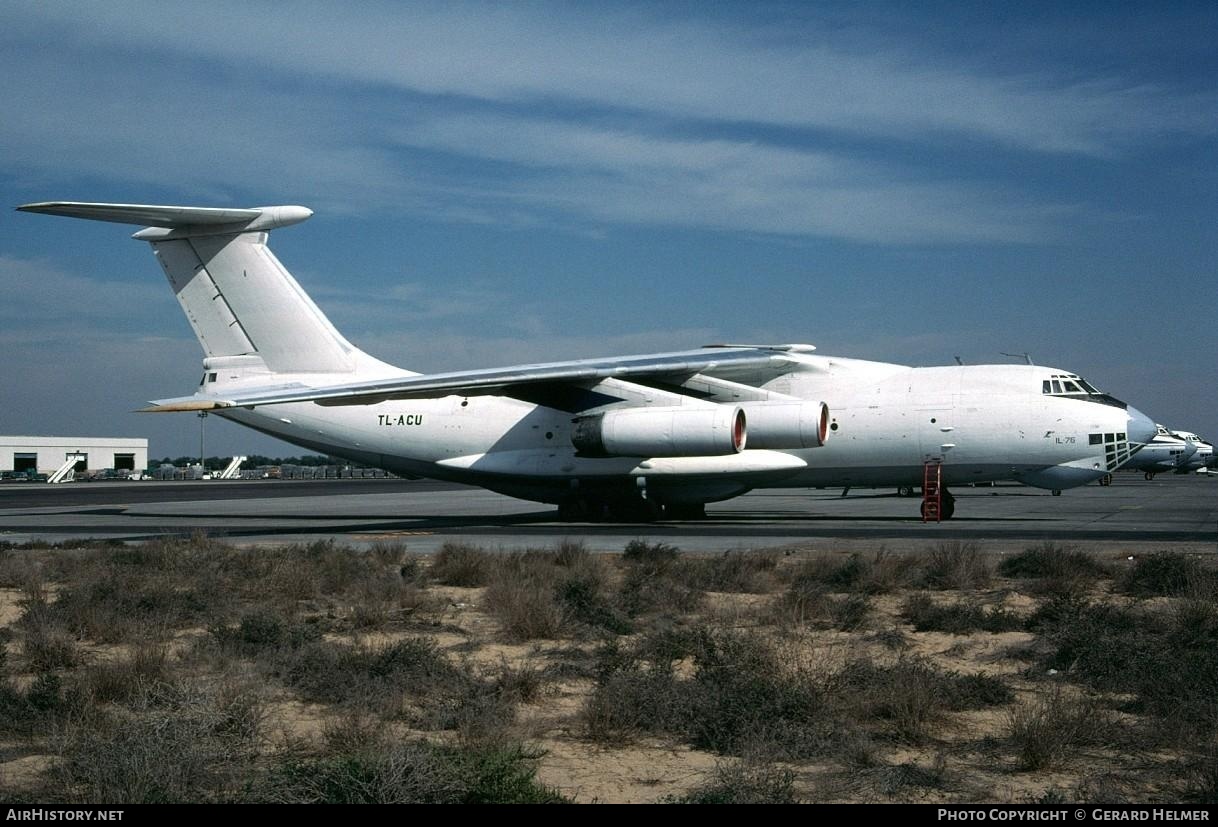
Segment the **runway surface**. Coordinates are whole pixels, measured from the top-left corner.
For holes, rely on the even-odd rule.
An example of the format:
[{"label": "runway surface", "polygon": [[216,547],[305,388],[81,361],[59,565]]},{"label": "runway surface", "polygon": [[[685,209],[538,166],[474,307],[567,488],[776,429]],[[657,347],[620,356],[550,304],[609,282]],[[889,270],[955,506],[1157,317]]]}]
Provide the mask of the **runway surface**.
[{"label": "runway surface", "polygon": [[1164,475],[1150,482],[1135,474],[1118,474],[1112,487],[1086,486],[1055,497],[1046,491],[1018,486],[956,488],[956,518],[940,524],[923,524],[918,516],[919,499],[900,497],[890,490],[853,490],[844,498],[839,490],[779,489],[759,491],[709,507],[706,521],[606,524],[557,522],[555,509],[468,487],[428,481],[383,480],[85,483],[58,485],[7,485],[0,488],[0,543],[60,542],[89,538],[135,540],[200,531],[236,544],[302,542],[328,539],[358,545],[397,540],[413,551],[431,552],[447,541],[464,539],[492,549],[548,545],[561,538],[582,539],[594,550],[620,550],[631,538],[655,538],[692,551],[803,545],[904,547],[906,541],[983,540],[1009,547],[1047,540],[1133,551],[1170,547],[1218,553],[1218,478]]}]

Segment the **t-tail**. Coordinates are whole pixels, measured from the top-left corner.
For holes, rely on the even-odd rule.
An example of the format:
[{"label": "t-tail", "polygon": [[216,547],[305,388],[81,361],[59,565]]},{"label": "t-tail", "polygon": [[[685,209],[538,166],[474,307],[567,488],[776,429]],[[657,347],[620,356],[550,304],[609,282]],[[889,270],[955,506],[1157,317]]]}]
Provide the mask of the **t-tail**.
[{"label": "t-tail", "polygon": [[268,231],[307,220],[313,211],[297,205],[238,209],[67,202],[44,202],[17,207],[22,211],[145,226],[132,237],[150,243],[205,353],[205,368],[243,365],[256,371],[277,374],[382,374],[396,370],[356,348],[341,335],[266,245]]}]

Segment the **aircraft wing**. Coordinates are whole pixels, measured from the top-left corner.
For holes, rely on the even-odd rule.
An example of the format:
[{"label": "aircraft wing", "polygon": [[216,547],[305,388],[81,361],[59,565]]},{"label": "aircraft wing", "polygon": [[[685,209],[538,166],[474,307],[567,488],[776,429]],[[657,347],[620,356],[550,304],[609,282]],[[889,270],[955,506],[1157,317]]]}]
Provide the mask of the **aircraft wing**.
[{"label": "aircraft wing", "polygon": [[299,385],[244,389],[217,397],[199,395],[153,402],[144,412],[196,411],[300,402],[314,402],[321,405],[370,405],[391,399],[432,398],[453,395],[480,395],[500,393],[511,387],[544,383],[592,384],[608,378],[634,379],[686,377],[722,369],[768,368],[780,373],[793,368],[796,362],[785,354],[789,352],[806,352],[807,346],[776,345],[772,346],[713,346],[689,351],[535,364],[489,369],[406,376],[318,386]]}]

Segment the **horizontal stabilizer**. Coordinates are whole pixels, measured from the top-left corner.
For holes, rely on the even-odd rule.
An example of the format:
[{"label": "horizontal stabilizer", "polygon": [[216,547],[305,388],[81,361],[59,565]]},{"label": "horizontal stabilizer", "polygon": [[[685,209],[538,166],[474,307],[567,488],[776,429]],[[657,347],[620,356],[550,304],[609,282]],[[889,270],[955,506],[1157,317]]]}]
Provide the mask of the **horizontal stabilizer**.
[{"label": "horizontal stabilizer", "polygon": [[[189,235],[265,231],[301,222],[314,214],[308,208],[297,206],[276,206],[243,209],[73,202],[41,202],[16,207],[20,211],[135,225],[177,231],[176,235]],[[166,235],[163,231],[146,231],[135,236],[145,241]]]}]

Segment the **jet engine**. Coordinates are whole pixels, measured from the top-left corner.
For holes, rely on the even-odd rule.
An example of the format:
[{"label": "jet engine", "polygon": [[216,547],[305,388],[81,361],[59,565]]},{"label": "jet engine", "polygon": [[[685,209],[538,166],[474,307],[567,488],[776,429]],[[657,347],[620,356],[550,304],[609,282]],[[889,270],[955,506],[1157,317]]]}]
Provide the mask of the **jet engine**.
[{"label": "jet engine", "polygon": [[763,449],[793,449],[821,447],[828,437],[829,409],[823,402],[785,401],[747,402],[741,405],[748,418],[748,432],[749,448]]},{"label": "jet engine", "polygon": [[713,407],[642,407],[613,410],[573,420],[572,443],[581,455],[602,457],[619,456],[668,457],[730,455],[744,450],[746,439],[746,415],[740,406],[720,405]]}]

